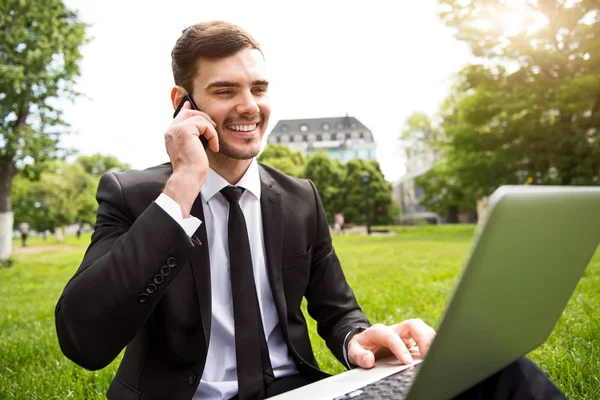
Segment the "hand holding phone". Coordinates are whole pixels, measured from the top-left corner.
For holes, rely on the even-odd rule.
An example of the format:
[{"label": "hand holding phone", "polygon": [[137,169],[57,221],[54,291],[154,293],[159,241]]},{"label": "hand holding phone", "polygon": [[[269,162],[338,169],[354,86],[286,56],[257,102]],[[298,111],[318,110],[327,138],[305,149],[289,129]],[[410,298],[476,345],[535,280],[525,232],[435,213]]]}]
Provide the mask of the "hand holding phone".
[{"label": "hand holding phone", "polygon": [[[179,104],[174,113],[173,118],[174,118],[178,115],[186,101],[188,101],[193,109],[199,111],[199,109],[189,94],[186,94],[182,99]],[[202,143],[205,150],[207,149],[209,144],[208,141],[205,136],[201,134],[199,138]]]},{"label": "hand holding phone", "polygon": [[[186,96],[180,103],[175,112],[173,121],[165,133],[165,146],[171,162],[172,172],[165,185],[163,192],[180,205],[183,218],[187,218],[206,178],[209,168],[209,163],[206,149],[208,145],[214,153],[219,151],[219,146],[215,122],[206,114],[199,111],[190,96]],[[198,136],[203,141],[201,145],[194,136]],[[189,105],[184,104],[189,101]]]}]

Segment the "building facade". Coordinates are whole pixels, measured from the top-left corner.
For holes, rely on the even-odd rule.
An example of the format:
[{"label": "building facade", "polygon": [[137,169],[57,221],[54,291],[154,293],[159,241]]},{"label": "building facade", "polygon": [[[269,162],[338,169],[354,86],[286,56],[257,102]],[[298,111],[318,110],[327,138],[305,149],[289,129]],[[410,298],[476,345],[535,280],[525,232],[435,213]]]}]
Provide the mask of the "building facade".
[{"label": "building facade", "polygon": [[422,143],[418,142],[409,149],[406,150],[407,159],[405,164],[406,172],[397,182],[393,184],[393,199],[399,204],[401,211],[402,221],[406,223],[413,223],[418,220],[423,220],[432,223],[441,223],[442,219],[439,215],[431,212],[424,206],[420,204],[424,194],[423,190],[415,181],[418,177],[431,170],[438,159],[440,155],[430,148]]},{"label": "building facade", "polygon": [[318,151],[325,151],[331,158],[335,158],[344,163],[353,159],[372,160],[376,159],[376,143],[370,130],[354,117],[341,117],[306,119],[279,120],[268,136],[268,144],[282,144],[288,146],[291,150],[299,151],[304,155],[310,155]]}]

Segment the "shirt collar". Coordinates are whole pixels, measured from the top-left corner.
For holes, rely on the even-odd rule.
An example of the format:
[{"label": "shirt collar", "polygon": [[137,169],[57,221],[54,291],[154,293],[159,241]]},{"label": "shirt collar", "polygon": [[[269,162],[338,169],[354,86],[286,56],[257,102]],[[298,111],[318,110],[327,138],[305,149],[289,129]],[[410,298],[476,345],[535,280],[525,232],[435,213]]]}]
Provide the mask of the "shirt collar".
[{"label": "shirt collar", "polygon": [[[254,195],[258,199],[260,200],[261,192],[261,186],[258,165],[256,158],[253,158],[250,165],[236,186],[242,187]],[[209,168],[206,180],[201,189],[200,195],[203,202],[206,203],[217,193],[221,191],[224,187],[229,186],[228,182],[211,168]]]}]

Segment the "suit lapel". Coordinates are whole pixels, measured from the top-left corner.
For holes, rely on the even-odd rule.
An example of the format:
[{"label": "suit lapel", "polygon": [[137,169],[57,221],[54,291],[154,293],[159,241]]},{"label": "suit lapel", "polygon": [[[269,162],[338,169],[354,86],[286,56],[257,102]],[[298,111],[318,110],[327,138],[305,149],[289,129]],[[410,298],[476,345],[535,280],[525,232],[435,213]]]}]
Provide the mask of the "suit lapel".
[{"label": "suit lapel", "polygon": [[261,182],[261,209],[263,225],[263,234],[269,280],[279,320],[284,335],[287,339],[288,334],[287,329],[287,314],[286,305],[283,287],[282,270],[282,247],[283,230],[281,194],[275,191],[273,187],[274,181],[267,175],[263,169],[259,166]]},{"label": "suit lapel", "polygon": [[207,348],[209,341],[211,325],[211,312],[212,308],[211,299],[211,290],[210,263],[209,252],[206,228],[201,196],[199,194],[191,209],[191,214],[199,219],[203,222],[192,237],[196,244],[202,243],[195,252],[191,260],[192,272],[195,281],[201,316]]}]

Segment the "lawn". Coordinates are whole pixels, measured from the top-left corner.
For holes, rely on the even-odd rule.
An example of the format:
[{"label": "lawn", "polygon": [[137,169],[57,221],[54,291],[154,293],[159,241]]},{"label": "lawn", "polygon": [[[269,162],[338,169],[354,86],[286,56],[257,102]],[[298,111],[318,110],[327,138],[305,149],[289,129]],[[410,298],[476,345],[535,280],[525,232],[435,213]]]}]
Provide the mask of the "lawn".
[{"label": "lawn", "polygon": [[[66,359],[59,350],[54,327],[54,306],[65,284],[75,271],[90,237],[85,235],[78,239],[67,236],[63,244],[56,244],[51,237],[44,243],[41,238],[32,238],[27,249],[17,249],[14,266],[0,270],[0,399],[102,399],[118,365],[118,359],[102,371],[87,372]],[[398,228],[395,236],[366,237],[357,235],[335,237],[334,241],[348,280],[355,290],[357,297],[370,321],[390,324],[406,318],[418,317],[435,326],[467,254],[473,232],[473,226],[444,226],[436,227]],[[600,322],[596,316],[600,306],[600,251],[597,252],[548,341],[529,355],[571,399],[600,398]],[[311,334],[315,352],[322,368],[331,373],[341,372],[344,368],[330,355],[311,323]]]}]

